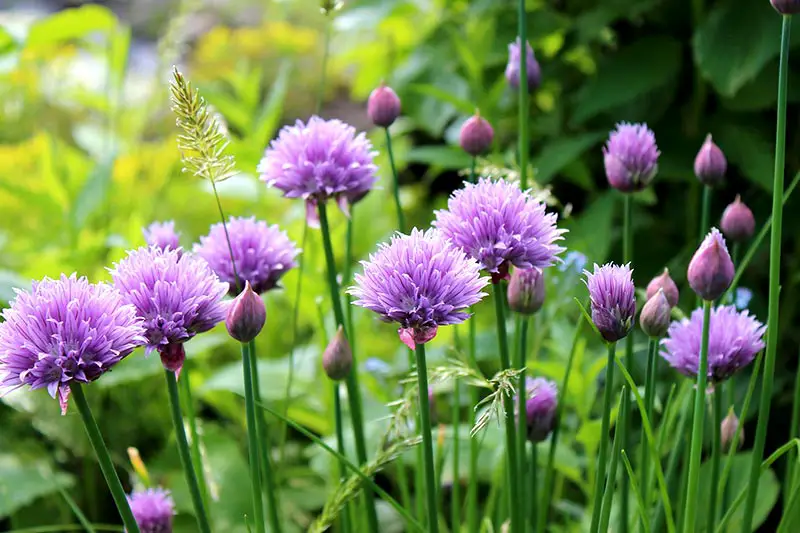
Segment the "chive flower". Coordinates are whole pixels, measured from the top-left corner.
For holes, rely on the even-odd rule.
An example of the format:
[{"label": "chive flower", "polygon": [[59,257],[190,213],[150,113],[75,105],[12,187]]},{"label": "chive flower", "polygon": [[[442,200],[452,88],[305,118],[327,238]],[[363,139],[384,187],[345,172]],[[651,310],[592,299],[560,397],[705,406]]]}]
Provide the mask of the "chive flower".
[{"label": "chive flower", "polygon": [[388,244],[382,243],[375,254],[371,254],[368,261],[362,261],[363,273],[355,275],[355,285],[347,291],[358,299],[352,303],[376,312],[383,321],[400,323],[398,332],[401,340],[412,349],[418,344],[426,343],[435,336],[439,326],[457,324],[464,321],[470,316],[465,309],[481,300],[486,294],[482,292],[489,279],[480,276],[480,265],[451,243],[441,232],[432,229],[425,231],[413,229],[409,235],[396,234]]},{"label": "chive flower", "polygon": [[526,378],[526,416],[527,436],[528,440],[534,443],[544,441],[553,429],[558,402],[558,388],[554,382],[544,378]]},{"label": "chive flower", "polygon": [[169,491],[159,488],[153,488],[134,492],[127,497],[130,507],[141,533],[173,533],[173,517],[175,513],[174,503]]},{"label": "chive flower", "polygon": [[92,284],[84,277],[62,275],[59,279],[46,278],[33,284],[31,291],[16,290],[16,296],[9,307],[3,311],[0,326],[0,389],[12,390],[27,385],[32,389],[46,388],[51,397],[58,399],[63,413],[66,413],[71,383],[89,383],[96,380],[139,346],[145,343],[143,324],[132,305],[127,305],[120,293],[108,284]]},{"label": "chive flower", "polygon": [[[709,330],[708,367],[708,377],[711,383],[717,383],[725,380],[747,365],[751,363],[757,353],[764,348],[763,336],[767,328],[747,311],[739,311],[733,306],[719,306],[711,310]],[[692,312],[691,317],[671,323],[665,339],[661,341],[662,348],[661,355],[671,366],[684,375],[694,378],[698,372],[703,328],[703,310],[699,308]]]},{"label": "chive flower", "polygon": [[[518,89],[520,84],[520,72],[521,48],[519,36],[515,42],[509,43],[508,48],[509,55],[505,73],[506,80],[513,89]],[[526,59],[527,87],[529,94],[540,85],[541,75],[540,67],[530,43],[526,41]]]},{"label": "chive flower", "polygon": [[115,286],[122,294],[126,302],[132,304],[144,322],[147,354],[158,349],[165,368],[175,371],[181,369],[185,355],[182,345],[197,334],[207,331],[226,318],[227,306],[223,299],[229,288],[227,283],[221,282],[205,260],[191,254],[180,255],[177,250],[162,250],[156,247],[143,247],[129,252],[127,256],[110,270]]},{"label": "chive flower", "polygon": [[644,124],[632,124],[622,121],[611,134],[603,150],[605,171],[609,184],[613,187],[623,192],[633,192],[641,190],[648,186],[657,173],[659,153],[654,133]]},{"label": "chive flower", "polygon": [[148,246],[156,246],[163,249],[168,248],[177,250],[180,246],[180,233],[175,231],[175,225],[174,221],[166,221],[164,222],[153,222],[147,228],[143,228],[143,235]]},{"label": "chive flower", "polygon": [[[245,282],[249,282],[254,292],[261,294],[276,287],[281,277],[297,265],[295,259],[300,252],[288,235],[276,225],[270,225],[253,217],[230,217],[226,225],[230,242],[230,249],[223,224],[218,223],[211,226],[209,234],[200,238],[200,243],[194,245],[193,252],[205,260],[221,280],[228,283],[230,295],[234,296],[238,295],[237,282],[243,289]],[[237,280],[231,261],[231,249],[239,279]]]},{"label": "chive flower", "polygon": [[316,205],[334,198],[345,215],[349,213],[349,206],[363,198],[372,188],[376,180],[376,167],[373,160],[377,154],[363,132],[356,135],[355,128],[337,119],[327,121],[313,115],[306,123],[298,120],[294,126],[286,126],[280,132],[277,139],[272,141],[258,167],[261,177],[268,187],[274,187],[282,191],[287,198],[300,198],[306,201],[307,219],[311,225],[318,225]]},{"label": "chive flower", "polygon": [[510,265],[524,269],[543,268],[553,265],[564,248],[555,244],[566,231],[556,228],[557,215],[546,212],[545,204],[531,196],[529,192],[520,190],[517,184],[500,179],[495,181],[482,177],[477,184],[467,183],[464,188],[454,192],[449,199],[447,209],[436,211],[433,225],[468,255],[478,261],[483,268],[491,274],[494,282],[507,278]]},{"label": "chive flower", "polygon": [[627,336],[631,329],[636,311],[635,289],[632,277],[632,271],[629,264],[620,266],[609,262],[601,267],[594,263],[593,272],[584,271],[586,278],[585,282],[589,290],[591,306],[591,317],[594,324],[605,340],[609,342],[615,342]]}]

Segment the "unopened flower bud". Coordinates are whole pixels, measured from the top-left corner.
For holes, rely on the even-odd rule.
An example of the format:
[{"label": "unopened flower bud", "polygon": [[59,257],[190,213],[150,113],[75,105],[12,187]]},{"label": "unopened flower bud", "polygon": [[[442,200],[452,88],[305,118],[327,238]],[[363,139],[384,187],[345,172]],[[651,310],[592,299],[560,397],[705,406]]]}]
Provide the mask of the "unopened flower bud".
[{"label": "unopened flower bud", "polygon": [[732,241],[737,242],[745,241],[752,237],[755,230],[755,220],[752,212],[741,200],[740,196],[737,195],[734,202],[728,205],[723,213],[720,224],[720,228],[725,236]]},{"label": "unopened flower bud", "polygon": [[394,90],[382,83],[382,84],[371,92],[368,100],[367,113],[371,121],[377,126],[388,128],[397,118],[400,114],[401,110],[401,102]]},{"label": "unopened flower bud", "polygon": [[464,122],[460,131],[460,145],[464,151],[473,156],[479,155],[487,151],[492,144],[494,133],[493,129],[489,123],[477,113]]},{"label": "unopened flower bud", "polygon": [[659,290],[663,290],[665,296],[670,306],[673,307],[677,306],[679,301],[679,291],[677,286],[674,281],[670,276],[667,268],[665,268],[662,274],[653,278],[646,287],[646,299],[650,300]]},{"label": "unopened flower bud", "polygon": [[[518,89],[520,84],[521,49],[519,37],[516,41],[508,45],[509,55],[507,66],[505,72],[506,80],[513,89]],[[530,43],[526,42],[526,69],[527,89],[529,93],[539,86],[541,77],[541,71]]]},{"label": "unopened flower bud", "polygon": [[667,332],[670,322],[671,307],[662,288],[657,293],[644,304],[640,316],[640,325],[642,329],[649,337],[656,338],[663,337]]},{"label": "unopened flower bud", "polygon": [[771,4],[776,11],[782,15],[791,15],[795,14],[800,13],[800,0],[771,0]]},{"label": "unopened flower bud", "polygon": [[727,161],[723,152],[713,141],[709,133],[697,155],[694,164],[694,172],[699,181],[705,185],[711,187],[721,185],[724,181],[727,168]]},{"label": "unopened flower bud", "polygon": [[696,294],[706,301],[713,301],[719,298],[729,288],[734,276],[734,266],[722,235],[716,228],[712,228],[694,255],[689,265],[687,274],[688,282]]},{"label": "unopened flower bud", "polygon": [[[724,452],[728,452],[736,432],[739,426],[739,420],[732,408],[723,420],[721,424],[721,446]],[[744,429],[743,427],[738,438],[737,448],[741,448],[744,441]]]},{"label": "unopened flower bud", "polygon": [[259,295],[254,292],[248,280],[244,289],[233,301],[229,307],[227,317],[225,322],[226,327],[231,337],[243,343],[247,343],[253,340],[259,334],[265,323],[266,319],[266,309],[263,301]]},{"label": "unopened flower bud", "polygon": [[185,351],[183,343],[169,343],[169,344],[162,346],[158,349],[162,363],[165,369],[178,373],[179,373],[185,360]]},{"label": "unopened flower bud", "polygon": [[518,313],[526,315],[534,314],[542,307],[545,297],[545,288],[544,277],[542,271],[536,268],[526,269],[515,268],[510,278],[507,291],[508,304],[510,309]]},{"label": "unopened flower bud", "polygon": [[527,436],[528,440],[534,443],[544,441],[553,429],[558,402],[558,389],[555,383],[543,378],[526,378],[526,416]]},{"label": "unopened flower bud", "polygon": [[337,332],[324,351],[322,361],[322,366],[329,378],[335,381],[343,380],[350,374],[353,361],[352,353],[350,345],[344,333],[343,327],[339,326]]}]

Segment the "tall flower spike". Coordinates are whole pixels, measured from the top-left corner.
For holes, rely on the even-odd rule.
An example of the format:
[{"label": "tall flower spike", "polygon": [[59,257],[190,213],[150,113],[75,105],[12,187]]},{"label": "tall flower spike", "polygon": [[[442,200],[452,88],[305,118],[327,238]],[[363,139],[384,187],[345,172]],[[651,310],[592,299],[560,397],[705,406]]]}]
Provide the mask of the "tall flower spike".
[{"label": "tall flower spike", "polygon": [[175,371],[180,370],[184,357],[183,343],[200,333],[207,331],[226,318],[227,304],[222,301],[228,290],[228,284],[220,281],[204,259],[188,254],[179,255],[178,251],[166,250],[150,247],[129,251],[127,256],[110,270],[115,285],[126,301],[135,307],[138,315],[144,319],[147,354],[157,349],[166,368]]},{"label": "tall flower spike", "polygon": [[231,261],[231,248],[240,283],[249,282],[255,292],[261,294],[276,287],[281,277],[297,265],[295,259],[300,251],[284,232],[276,225],[270,225],[253,217],[231,217],[226,224],[230,241],[230,249],[222,223],[213,224],[208,235],[200,238],[200,243],[194,245],[193,251],[197,255],[205,259],[221,280],[229,284],[229,293],[234,297],[237,293],[237,281]]},{"label": "tall flower spike", "polygon": [[712,228],[692,258],[688,267],[687,276],[689,284],[696,294],[706,301],[713,301],[721,297],[731,284],[735,273],[734,265],[728,252],[723,236],[716,228]]},{"label": "tall flower spike", "polygon": [[394,90],[382,83],[377,88],[372,91],[368,99],[367,112],[369,119],[377,126],[387,128],[393,124],[400,114],[401,110],[401,102]]},{"label": "tall flower spike", "polygon": [[466,120],[463,124],[460,131],[459,142],[462,149],[467,153],[473,156],[477,156],[482,154],[489,150],[493,141],[494,133],[492,126],[476,111],[475,115]]},{"label": "tall flower spike", "polygon": [[[509,57],[505,72],[506,80],[513,89],[518,89],[520,84],[520,59],[521,52],[520,39],[518,39],[508,45]],[[529,94],[539,86],[541,78],[541,71],[530,43],[526,42],[526,56],[527,86]]]},{"label": "tall flower spike", "polygon": [[732,241],[737,242],[742,242],[751,238],[755,230],[755,220],[752,212],[741,200],[740,195],[737,195],[734,202],[728,205],[723,213],[720,224],[720,228],[725,236]]},{"label": "tall flower spike", "polygon": [[173,517],[175,513],[174,503],[169,491],[159,488],[142,490],[127,496],[130,507],[141,533],[172,533],[173,527]]},{"label": "tall flower spike", "polygon": [[[712,384],[723,381],[751,362],[757,353],[764,348],[763,336],[766,330],[765,326],[746,311],[738,312],[734,306],[722,306],[712,309],[709,326],[708,377]],[[692,312],[691,317],[671,323],[667,337],[662,342],[661,356],[677,371],[692,378],[696,377],[699,366],[703,324],[703,310],[699,308]]]},{"label": "tall flower spike", "polygon": [[654,133],[644,124],[633,124],[621,122],[611,134],[603,150],[605,171],[609,184],[613,187],[623,192],[632,192],[642,190],[650,183],[657,173],[660,153],[657,146]]},{"label": "tall flower spike", "polygon": [[62,275],[58,280],[47,278],[34,283],[30,292],[17,289],[16,297],[2,313],[3,320],[0,324],[0,389],[12,390],[28,384],[32,389],[46,388],[51,396],[59,400],[63,413],[66,412],[71,383],[88,383],[96,380],[145,341],[142,320],[136,316],[136,308],[126,304],[118,291],[107,284],[92,284],[84,277],[73,276]]},{"label": "tall flower spike", "polygon": [[355,285],[347,291],[358,299],[352,303],[378,313],[382,321],[399,323],[401,327],[398,332],[402,341],[411,348],[431,340],[436,334],[439,326],[461,323],[470,316],[465,310],[487,295],[481,291],[486,285],[489,279],[480,276],[480,265],[454,246],[438,231],[413,229],[410,235],[396,234],[389,244],[381,244],[376,254],[370,255],[369,261],[362,261],[363,274],[355,274]]},{"label": "tall flower spike", "polygon": [[456,246],[478,261],[485,270],[492,274],[493,282],[507,277],[510,265],[525,269],[547,267],[553,265],[564,248],[556,244],[566,231],[556,228],[557,215],[546,212],[545,204],[535,199],[526,191],[521,191],[516,184],[502,179],[495,181],[482,177],[477,184],[467,183],[464,188],[456,191],[450,197],[447,210],[436,211],[434,225]]},{"label": "tall flower spike", "polygon": [[146,242],[148,246],[156,246],[162,249],[170,248],[171,249],[178,249],[180,246],[180,233],[175,231],[175,225],[174,221],[167,221],[165,222],[154,222],[142,230]]},{"label": "tall flower spike", "polygon": [[544,441],[552,431],[555,420],[555,415],[558,404],[558,389],[555,383],[543,378],[526,378],[526,414],[527,436],[528,440],[535,443]]},{"label": "tall flower spike", "polygon": [[376,180],[376,167],[373,160],[377,154],[364,133],[356,134],[355,128],[335,119],[327,121],[313,115],[306,124],[298,120],[294,126],[283,127],[276,139],[271,142],[258,166],[262,181],[269,187],[274,187],[282,191],[287,198],[301,198],[306,201],[308,222],[318,227],[316,208],[317,203],[335,199],[345,214],[349,214],[349,206],[363,198],[372,188]]},{"label": "tall flower spike", "polygon": [[670,306],[673,307],[677,306],[679,301],[679,291],[677,286],[669,274],[669,270],[665,268],[662,274],[652,279],[648,284],[646,290],[646,297],[649,301],[660,289],[663,290],[665,296]]},{"label": "tall flower spike", "polygon": [[697,155],[694,164],[694,171],[696,176],[700,182],[709,187],[713,187],[721,185],[724,181],[727,168],[727,161],[723,152],[713,141],[710,133],[706,138]]},{"label": "tall flower spike", "polygon": [[594,263],[593,272],[585,271],[586,281],[590,296],[592,321],[605,340],[609,342],[615,342],[627,336],[632,326],[636,310],[635,289],[632,277],[632,271],[629,264],[619,266],[609,262],[601,267]]}]

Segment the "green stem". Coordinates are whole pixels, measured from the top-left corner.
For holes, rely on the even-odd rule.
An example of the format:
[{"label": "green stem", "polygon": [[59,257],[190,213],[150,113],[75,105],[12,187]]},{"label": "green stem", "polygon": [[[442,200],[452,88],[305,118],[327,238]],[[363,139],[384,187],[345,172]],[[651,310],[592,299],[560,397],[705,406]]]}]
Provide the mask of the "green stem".
[{"label": "green stem", "polygon": [[405,225],[404,216],[400,199],[400,191],[399,178],[396,167],[393,153],[391,135],[388,128],[384,128],[385,132],[387,152],[393,177],[393,194],[396,211],[397,212],[398,228],[400,232],[404,232]]},{"label": "green stem", "polygon": [[[800,372],[796,372],[791,419],[789,429],[790,433],[789,437],[792,438],[798,437],[798,428],[800,425]],[[783,501],[788,502],[791,493],[796,470],[794,465],[797,460],[797,452],[794,450],[789,452],[787,458],[783,494]],[[742,420],[743,418],[746,413],[742,413]]]},{"label": "green stem", "polygon": [[518,0],[518,29],[520,44],[520,57],[518,98],[519,102],[518,109],[519,147],[520,179],[520,188],[525,191],[528,187],[527,176],[528,156],[529,136],[528,103],[527,50],[527,19],[526,4],[525,0]]},{"label": "green stem", "polygon": [[188,421],[191,444],[192,461],[197,475],[203,501],[207,509],[209,509],[209,504],[207,486],[203,464],[202,457],[199,434],[194,410],[193,399],[189,377],[189,364],[184,364],[182,371],[184,379],[180,381],[181,387],[183,391],[185,400],[184,408],[185,412],[185,417]]},{"label": "green stem", "polygon": [[699,241],[702,242],[702,241],[710,229],[710,207],[713,190],[710,186],[704,185],[703,188],[703,192],[701,210],[701,221],[699,231]]},{"label": "green stem", "polygon": [[[343,458],[346,454],[344,441],[342,409],[339,382],[333,382],[333,393],[335,421],[335,429],[337,445],[337,450]],[[348,533],[350,530],[350,525],[348,521],[348,512],[345,512],[340,515],[340,521],[339,526],[343,533]],[[339,482],[342,483],[346,480],[347,468],[343,461],[339,461]]]},{"label": "green stem", "polygon": [[460,383],[457,379],[454,383],[452,413],[452,429],[453,433],[452,456],[452,475],[451,511],[452,527],[452,531],[458,531],[461,523],[461,487],[460,464],[460,410],[461,406],[460,395]]},{"label": "green stem", "polygon": [[783,19],[780,57],[776,138],[775,168],[773,185],[772,226],[770,250],[768,313],[766,348],[759,413],[752,458],[742,531],[746,533],[750,533],[755,505],[761,458],[763,457],[772,396],[775,362],[779,337],[778,333],[782,223],[786,137],[786,123],[788,63],[791,23],[791,15],[784,15]]},{"label": "green stem", "polygon": [[[478,464],[480,449],[480,440],[474,437],[470,437],[469,480],[467,494],[467,520],[469,533],[478,533],[479,529],[478,486],[479,478]],[[473,316],[469,321],[469,336],[468,355],[470,367],[477,370],[478,369],[476,357],[476,320]],[[480,402],[480,392],[477,387],[471,387],[470,392],[470,400],[472,408],[469,411],[469,418],[470,428],[474,427],[476,420],[476,414],[474,407]],[[473,159],[473,175],[474,173],[474,157]]]},{"label": "green stem", "polygon": [[681,531],[687,533],[695,531],[698,494],[700,474],[700,465],[702,450],[705,415],[705,396],[707,384],[709,333],[711,308],[712,302],[704,300],[703,305],[704,315],[699,365],[697,375],[689,460],[689,465],[686,495],[686,504]]},{"label": "green stem", "polygon": [[427,498],[427,524],[429,533],[437,533],[438,529],[436,480],[435,476],[433,452],[431,422],[425,350],[424,344],[417,344],[415,350],[418,384],[418,393],[420,409],[420,429],[423,440],[422,444],[424,464],[425,482],[424,490]]},{"label": "green stem", "polygon": [[[673,446],[668,459],[666,474],[666,484],[668,488],[672,487],[675,483],[675,479],[677,474],[681,456],[683,455],[684,441],[684,436],[686,432],[689,419],[690,407],[693,403],[693,397],[694,391],[682,408],[675,434],[677,438]],[[661,531],[661,524],[666,516],[663,504],[660,500],[656,506],[655,518],[653,522],[653,526],[652,531],[656,532]]]},{"label": "green stem", "polygon": [[[613,447],[602,503],[601,516],[599,526],[593,533],[606,533],[609,529],[609,522],[616,478],[617,467],[622,445],[623,434],[625,426],[624,423],[627,419],[628,402],[626,398],[627,390],[627,386],[623,385],[620,398],[619,407],[619,417],[614,436]],[[619,518],[622,521],[624,517]]]},{"label": "green stem", "polygon": [[533,441],[530,446],[530,458],[529,493],[526,500],[530,505],[530,514],[529,518],[532,529],[538,522],[538,502],[537,480],[538,476],[538,462],[537,443]]},{"label": "green stem", "polygon": [[130,508],[127,498],[108,451],[99,428],[93,415],[80,383],[74,382],[70,384],[70,391],[81,417],[89,439],[107,484],[117,507],[126,530],[130,533],[139,533],[139,528]]},{"label": "green stem", "polygon": [[211,532],[197,477],[191,461],[191,456],[183,422],[176,373],[165,369],[165,375],[170,402],[171,414],[174,427],[179,455],[189,489],[200,533],[207,533]]},{"label": "green stem", "polygon": [[[520,499],[519,490],[518,445],[516,437],[516,425],[513,398],[504,394],[505,426],[509,496],[511,525],[510,533],[522,533],[523,527],[520,518],[523,505]],[[492,284],[495,306],[499,351],[500,352],[501,368],[505,370],[511,368],[505,320],[505,309],[504,294],[499,283]]]},{"label": "green stem", "polygon": [[469,182],[472,183],[476,183],[476,163],[477,159],[474,155],[471,160],[471,165],[469,178]]},{"label": "green stem", "polygon": [[552,499],[552,486],[555,469],[554,467],[556,450],[558,446],[558,436],[560,431],[562,414],[566,391],[568,390],[569,384],[574,358],[580,338],[580,334],[584,320],[579,318],[574,331],[573,338],[564,377],[558,393],[558,401],[553,431],[551,437],[551,441],[545,473],[541,508],[536,525],[536,533],[543,533],[545,528],[545,522],[548,514]]},{"label": "green stem", "polygon": [[326,84],[327,66],[330,53],[330,45],[332,21],[332,16],[329,12],[325,12],[326,18],[324,33],[324,45],[321,69],[321,74],[316,103],[316,113],[319,114],[321,112],[323,103]]},{"label": "green stem", "polygon": [[254,402],[253,409],[255,414],[256,428],[256,440],[258,449],[260,453],[260,468],[263,473],[266,491],[267,503],[267,515],[272,533],[280,533],[281,529],[279,512],[280,506],[278,499],[279,491],[276,482],[270,454],[270,448],[265,417],[262,411],[255,409],[255,402],[261,403],[258,375],[257,360],[255,341],[251,340],[248,346],[250,374],[253,384],[253,396]]},{"label": "green stem", "polygon": [[220,218],[223,228],[229,253],[231,260],[231,264],[236,286],[237,295],[242,289],[241,281],[239,276],[234,258],[234,254],[231,243],[230,236],[228,231],[224,213],[216,187],[216,182],[212,179],[210,180]]},{"label": "green stem", "polygon": [[607,469],[608,443],[608,436],[610,428],[610,417],[612,405],[614,376],[616,343],[609,343],[607,349],[608,353],[607,360],[602,420],[601,425],[600,442],[594,492],[593,496],[592,519],[590,531],[595,533],[600,522],[600,514],[604,483]]},{"label": "green stem", "polygon": [[520,501],[529,503],[534,502],[531,495],[525,495],[527,488],[524,474],[527,470],[523,467],[526,454],[527,423],[526,408],[527,397],[526,376],[526,352],[529,322],[529,317],[525,316],[519,316],[517,322],[519,326],[518,333],[517,360],[515,365],[517,369],[522,369],[517,384],[517,428],[516,432],[518,451],[518,456],[520,460],[520,475],[518,481],[520,484],[519,493]]},{"label": "green stem", "polygon": [[250,471],[251,493],[253,504],[253,520],[256,533],[265,533],[265,528],[262,486],[261,482],[260,449],[258,434],[258,424],[256,419],[255,402],[251,361],[252,357],[248,344],[242,342],[241,347],[243,367],[243,373],[248,443],[248,454]]},{"label": "green stem", "polygon": [[[624,194],[623,246],[623,263],[633,263],[633,200],[631,194]],[[619,532],[627,533],[628,529],[629,505],[629,481],[627,476],[623,476],[621,480],[621,503],[619,517]],[[625,364],[630,373],[634,371],[634,355],[633,350],[634,336],[631,332],[625,339]],[[629,442],[628,435],[633,433],[632,419],[626,418],[623,428],[621,447],[625,450],[629,450]]]},{"label": "green stem", "polygon": [[717,384],[713,393],[713,400],[714,422],[712,446],[712,467],[709,506],[707,517],[707,527],[708,531],[713,531],[717,519],[718,507],[719,481],[721,458],[721,428],[723,417],[722,413],[724,408],[723,403],[721,384]]},{"label": "green stem", "polygon": [[[359,463],[364,465],[367,461],[367,456],[363,424],[363,416],[361,396],[361,392],[358,382],[357,362],[354,358],[351,372],[346,379],[348,398],[356,448],[356,455]],[[345,322],[336,275],[336,270],[325,203],[321,201],[318,205],[319,217],[327,268],[328,283],[333,310],[337,326],[344,327]],[[367,519],[370,531],[378,531],[378,523],[373,494],[365,491]]]},{"label": "green stem", "polygon": [[[649,339],[648,352],[648,356],[645,381],[645,402],[647,415],[652,425],[653,424],[654,404],[655,397],[657,352],[658,346],[658,339],[652,337]],[[650,499],[648,492],[650,462],[648,446],[642,444],[640,470],[640,487],[642,491],[641,498],[646,507]],[[644,428],[642,428],[642,432],[641,442],[644,443],[646,438]],[[645,526],[643,517],[641,524],[642,528]],[[658,460],[657,457],[652,460]]]}]

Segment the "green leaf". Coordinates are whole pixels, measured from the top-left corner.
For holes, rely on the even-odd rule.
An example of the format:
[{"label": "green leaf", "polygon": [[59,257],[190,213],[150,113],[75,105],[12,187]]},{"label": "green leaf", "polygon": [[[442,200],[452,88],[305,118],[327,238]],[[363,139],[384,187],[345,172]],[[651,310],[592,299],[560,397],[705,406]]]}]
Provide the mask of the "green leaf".
[{"label": "green leaf", "polygon": [[409,87],[410,90],[422,95],[429,96],[445,103],[449,103],[459,111],[463,113],[471,115],[475,112],[475,104],[468,99],[460,98],[454,93],[430,84],[416,84]]},{"label": "green leaf", "polygon": [[114,366],[112,370],[103,376],[103,379],[97,381],[96,386],[100,388],[109,388],[116,387],[123,384],[136,382],[152,376],[160,375],[164,370],[157,352],[145,357],[143,350],[136,350],[119,363]]},{"label": "green leaf", "polygon": [[105,202],[112,176],[115,159],[115,155],[109,155],[103,160],[97,163],[90,173],[78,195],[72,207],[71,214],[71,219],[73,231],[78,232],[84,227],[89,219]]},{"label": "green leaf", "polygon": [[12,271],[8,270],[0,270],[0,302],[10,302],[15,296],[14,288],[29,289],[32,281]]},{"label": "green leaf", "polygon": [[758,74],[767,63],[779,53],[780,18],[767,2],[728,2],[719,4],[709,14],[706,19],[697,29],[693,38],[694,60],[703,77],[710,82],[721,95],[731,97]]},{"label": "green leaf", "polygon": [[565,167],[581,157],[586,151],[597,143],[606,134],[598,132],[582,134],[574,137],[560,137],[545,145],[542,149],[539,156],[534,161],[534,165],[537,170],[537,181],[541,184],[547,184]]},{"label": "green leaf", "polygon": [[608,256],[612,242],[612,224],[616,208],[618,204],[616,196],[613,191],[607,191],[594,200],[579,218],[571,218],[565,221],[564,226],[570,230],[566,235],[567,246],[571,250],[579,251],[588,257],[593,262],[602,263]]},{"label": "green leaf", "polygon": [[23,507],[34,502],[38,498],[57,492],[61,488],[66,488],[74,483],[72,477],[64,473],[54,472],[49,461],[39,458],[23,457],[3,452],[0,456],[0,518],[8,516]]},{"label": "green leaf", "polygon": [[774,150],[773,144],[761,135],[758,130],[726,121],[723,127],[718,128],[714,136],[715,140],[724,151],[728,158],[730,163],[738,167],[745,177],[768,192],[772,192],[774,166],[773,157]]},{"label": "green leaf", "polygon": [[83,38],[94,32],[106,32],[116,28],[117,20],[112,11],[105,7],[88,4],[77,8],[65,9],[35,23],[28,34],[26,45],[31,47],[56,44],[65,41]]},{"label": "green leaf", "polygon": [[599,66],[597,76],[589,81],[580,91],[572,119],[572,123],[579,124],[601,113],[631,101],[665,85],[676,77],[680,68],[681,58],[681,47],[679,41],[663,36],[642,38],[611,56]]},{"label": "green leaf", "polygon": [[413,148],[409,151],[406,158],[408,162],[424,163],[429,165],[447,169],[461,169],[469,167],[471,163],[471,157],[460,148],[448,146],[422,146]]},{"label": "green leaf", "polygon": [[292,70],[292,64],[289,60],[282,62],[279,68],[278,73],[271,87],[268,95],[262,106],[252,130],[254,132],[253,139],[258,145],[259,150],[263,150],[263,148],[270,140],[273,136],[279,125],[285,101],[288,91],[290,75]]}]

